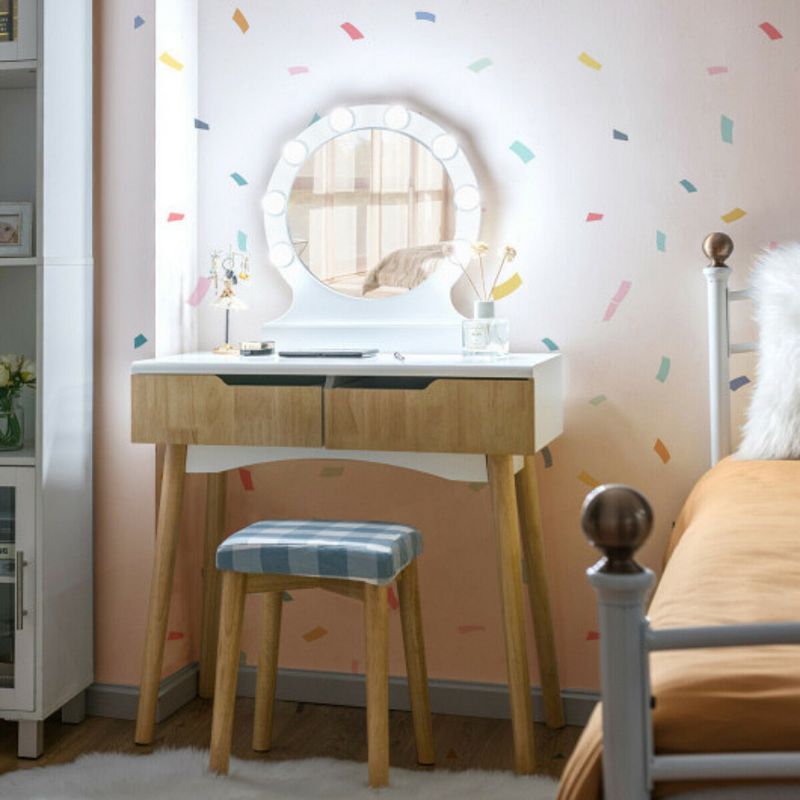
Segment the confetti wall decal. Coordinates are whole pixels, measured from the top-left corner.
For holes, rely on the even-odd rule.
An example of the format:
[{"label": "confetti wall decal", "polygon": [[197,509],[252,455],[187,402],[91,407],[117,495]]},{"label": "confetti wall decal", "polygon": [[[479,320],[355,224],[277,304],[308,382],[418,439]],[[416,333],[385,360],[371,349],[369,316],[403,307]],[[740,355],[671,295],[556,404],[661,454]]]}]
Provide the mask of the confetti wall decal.
[{"label": "confetti wall decal", "polygon": [[282,598],[283,602],[293,602],[294,598],[288,591],[284,591],[282,594]]},{"label": "confetti wall decal", "polygon": [[613,139],[623,141],[629,141],[629,135],[617,129],[613,129],[612,133]]},{"label": "confetti wall decal", "polygon": [[317,626],[303,634],[302,637],[305,641],[310,643],[319,639],[327,635],[328,630],[321,626]]},{"label": "confetti wall decal", "polygon": [[587,641],[595,641],[600,639],[600,634],[596,631],[591,630],[587,631],[586,638]]},{"label": "confetti wall decal", "polygon": [[493,65],[493,61],[487,57],[483,57],[469,64],[467,68],[476,74],[484,70]]},{"label": "confetti wall decal", "polygon": [[603,317],[603,321],[608,321],[612,319],[621,303],[627,295],[632,285],[630,281],[622,280],[617,291],[610,302]]},{"label": "confetti wall decal", "polygon": [[595,70],[599,70],[602,68],[602,64],[594,59],[590,55],[585,52],[583,52],[578,56],[578,60],[586,66],[590,68]]},{"label": "confetti wall decal", "polygon": [[232,17],[234,22],[240,29],[243,34],[247,32],[250,26],[246,18],[240,9],[237,7]]},{"label": "confetti wall decal", "polygon": [[745,375],[741,375],[734,378],[729,381],[730,390],[735,392],[752,381]]},{"label": "confetti wall decal", "polygon": [[467,485],[470,490],[474,492],[478,492],[485,488],[489,484],[478,482],[469,482]]},{"label": "confetti wall decal", "polygon": [[522,284],[522,280],[519,273],[515,273],[508,279],[495,287],[492,292],[492,298],[497,301],[502,299],[517,290]]},{"label": "confetti wall decal", "polygon": [[687,179],[683,179],[679,182],[688,193],[692,193],[697,192],[697,188]]},{"label": "confetti wall decal", "polygon": [[238,472],[242,486],[245,491],[253,491],[255,489],[251,471],[245,468],[239,468]]},{"label": "confetti wall decal", "polygon": [[207,293],[212,281],[211,278],[203,276],[198,278],[195,288],[186,302],[190,305],[196,307],[201,303]]},{"label": "confetti wall decal", "polygon": [[363,34],[356,26],[349,22],[344,22],[346,23],[342,23],[340,27],[345,31],[352,40],[357,40],[365,38]]},{"label": "confetti wall decal", "polygon": [[728,212],[720,217],[724,222],[729,223],[735,222],[745,216],[747,212],[737,207]]},{"label": "confetti wall decal", "polygon": [[600,485],[600,481],[599,481],[586,471],[584,470],[579,473],[578,478],[579,480],[591,488],[595,488]]},{"label": "confetti wall decal", "polygon": [[234,172],[229,175],[238,186],[244,186],[248,184],[248,182],[239,172]]},{"label": "confetti wall decal", "polygon": [[168,631],[167,641],[173,641],[180,640],[184,638],[184,633],[179,631]]},{"label": "confetti wall decal", "polygon": [[607,398],[604,394],[600,394],[591,398],[589,401],[590,404],[596,407],[600,405],[605,402]]},{"label": "confetti wall decal", "polygon": [[770,23],[765,21],[759,25],[759,28],[768,36],[770,40],[777,40],[783,38],[782,34],[778,30],[775,26]]},{"label": "confetti wall decal", "polygon": [[359,661],[356,659],[352,659],[351,662],[351,673],[356,674],[359,672]]},{"label": "confetti wall decal", "polygon": [[399,609],[399,601],[397,595],[395,591],[394,586],[389,586],[387,593],[387,598],[389,607],[393,610]]},{"label": "confetti wall decal", "polygon": [[544,463],[545,470],[553,467],[553,460],[552,453],[549,447],[544,446],[541,451]]},{"label": "confetti wall decal", "polygon": [[726,143],[733,143],[733,120],[724,115],[721,115],[720,123],[721,135],[722,141]]},{"label": "confetti wall decal", "polygon": [[600,221],[604,218],[604,213],[588,212],[585,222],[591,222]]},{"label": "confetti wall decal", "polygon": [[247,234],[240,230],[237,230],[237,246],[240,252],[247,252],[247,247],[248,239]]},{"label": "confetti wall decal", "polygon": [[317,113],[315,112],[308,124],[309,127],[317,122],[321,119],[321,116]]},{"label": "confetti wall decal", "polygon": [[551,339],[548,337],[544,337],[542,341],[548,349],[549,351],[554,352],[559,350],[559,346]]},{"label": "confetti wall decal", "polygon": [[321,469],[320,473],[320,477],[325,478],[329,478],[340,477],[344,472],[344,466],[326,466]]},{"label": "confetti wall decal", "polygon": [[134,29],[137,29],[141,27],[145,24],[145,22],[144,18],[137,14],[134,18]]},{"label": "confetti wall decal", "polygon": [[199,130],[209,130],[210,128],[209,124],[206,122],[197,118],[194,118],[194,127]]},{"label": "confetti wall decal", "polygon": [[707,69],[708,74],[712,76],[720,74],[728,73],[728,66],[708,66]]},{"label": "confetti wall decal", "polygon": [[515,140],[510,146],[510,150],[516,154],[521,159],[523,163],[528,163],[534,159],[534,153],[524,144],[520,140]]},{"label": "confetti wall decal", "polygon": [[178,71],[182,70],[184,68],[184,64],[177,60],[172,55],[165,51],[160,55],[159,60],[166,65]]},{"label": "confetti wall decal", "polygon": [[143,346],[148,340],[141,332],[135,336],[134,341],[134,349],[137,349]]},{"label": "confetti wall decal", "polygon": [[671,455],[668,449],[661,439],[657,438],[654,444],[653,449],[657,454],[664,464],[668,463],[671,457]]},{"label": "confetti wall decal", "polygon": [[658,251],[662,252],[666,252],[666,234],[662,231],[658,230],[656,233],[656,246]]},{"label": "confetti wall decal", "polygon": [[671,367],[671,358],[664,356],[662,356],[660,365],[655,379],[662,383],[665,383],[669,375]]},{"label": "confetti wall decal", "polygon": [[434,13],[425,11],[419,11],[415,12],[415,19],[422,21],[435,22],[436,20],[436,16]]},{"label": "confetti wall decal", "polygon": [[478,632],[485,631],[485,626],[479,625],[459,625],[458,628],[458,634],[466,634]]},{"label": "confetti wall decal", "polygon": [[309,71],[309,67],[300,65],[302,66],[292,66],[288,68],[288,72],[290,76],[294,76],[302,74],[307,74]]},{"label": "confetti wall decal", "polygon": [[185,218],[185,214],[180,212],[170,212],[167,218],[167,222],[176,222],[181,221]]}]

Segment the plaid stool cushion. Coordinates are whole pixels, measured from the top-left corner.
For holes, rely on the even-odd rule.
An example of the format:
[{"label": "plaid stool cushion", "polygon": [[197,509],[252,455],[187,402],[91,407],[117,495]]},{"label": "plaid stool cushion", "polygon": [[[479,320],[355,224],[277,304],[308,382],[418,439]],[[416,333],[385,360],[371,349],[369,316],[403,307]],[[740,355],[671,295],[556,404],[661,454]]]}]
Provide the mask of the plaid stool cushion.
[{"label": "plaid stool cushion", "polygon": [[348,579],[378,584],[389,584],[422,550],[422,536],[414,527],[383,522],[299,520],[268,520],[255,523],[229,536],[218,548],[216,558],[217,569],[240,572]]}]

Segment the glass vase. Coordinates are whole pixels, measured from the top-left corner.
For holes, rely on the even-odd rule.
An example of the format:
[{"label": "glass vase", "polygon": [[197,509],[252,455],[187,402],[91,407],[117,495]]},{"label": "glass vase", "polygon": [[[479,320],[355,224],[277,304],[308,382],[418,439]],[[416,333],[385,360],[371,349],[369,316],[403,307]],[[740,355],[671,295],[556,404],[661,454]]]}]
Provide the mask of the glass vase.
[{"label": "glass vase", "polygon": [[509,353],[510,329],[508,320],[495,317],[494,301],[475,301],[474,306],[474,318],[462,320],[462,346],[464,355],[499,357]]},{"label": "glass vase", "polygon": [[15,399],[0,398],[0,451],[13,451],[22,449],[24,441],[24,416],[23,409]]}]

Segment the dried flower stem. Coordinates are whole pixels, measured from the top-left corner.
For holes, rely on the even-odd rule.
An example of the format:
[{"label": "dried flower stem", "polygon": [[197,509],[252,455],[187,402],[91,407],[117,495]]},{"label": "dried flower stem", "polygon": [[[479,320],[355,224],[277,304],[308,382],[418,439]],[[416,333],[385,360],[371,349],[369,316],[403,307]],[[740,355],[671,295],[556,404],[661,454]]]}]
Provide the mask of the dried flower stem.
[{"label": "dried flower stem", "polygon": [[492,282],[488,298],[486,299],[491,299],[491,295],[493,292],[496,286],[508,257],[507,253],[505,253],[502,258],[493,282]]},{"label": "dried flower stem", "polygon": [[475,293],[476,297],[481,301],[481,295],[472,279],[463,265],[459,262],[458,262],[461,270]]}]

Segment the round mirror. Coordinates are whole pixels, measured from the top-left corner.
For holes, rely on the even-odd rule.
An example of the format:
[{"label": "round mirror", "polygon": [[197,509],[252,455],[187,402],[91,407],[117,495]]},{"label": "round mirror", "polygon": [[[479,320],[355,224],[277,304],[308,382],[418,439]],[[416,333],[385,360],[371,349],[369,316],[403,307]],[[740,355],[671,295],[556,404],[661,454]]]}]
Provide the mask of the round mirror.
[{"label": "round mirror", "polygon": [[332,139],[305,158],[294,181],[288,203],[288,229],[299,258],[316,278],[336,292],[355,297],[380,298],[405,293],[424,282],[452,252],[454,222],[453,187],[442,162],[426,147],[403,132],[374,128],[347,132]]}]

